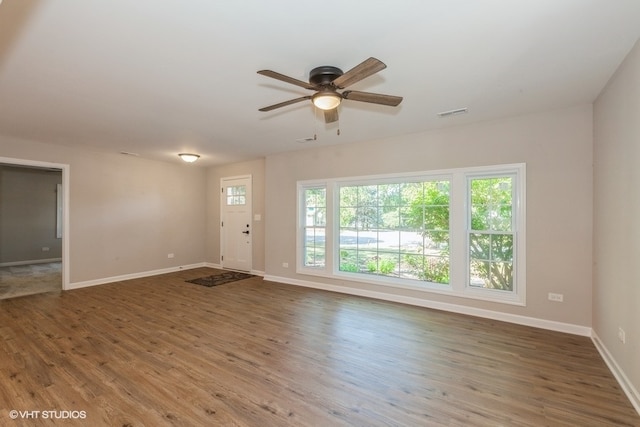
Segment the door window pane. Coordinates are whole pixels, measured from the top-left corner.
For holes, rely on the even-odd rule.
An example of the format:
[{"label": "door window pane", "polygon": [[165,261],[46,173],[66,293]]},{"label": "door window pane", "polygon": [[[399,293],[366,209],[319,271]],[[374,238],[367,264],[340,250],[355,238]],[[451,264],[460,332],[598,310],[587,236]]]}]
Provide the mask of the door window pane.
[{"label": "door window pane", "polygon": [[231,186],[227,187],[227,193],[226,202],[228,206],[235,205],[246,205],[246,185],[239,185],[237,186]]}]

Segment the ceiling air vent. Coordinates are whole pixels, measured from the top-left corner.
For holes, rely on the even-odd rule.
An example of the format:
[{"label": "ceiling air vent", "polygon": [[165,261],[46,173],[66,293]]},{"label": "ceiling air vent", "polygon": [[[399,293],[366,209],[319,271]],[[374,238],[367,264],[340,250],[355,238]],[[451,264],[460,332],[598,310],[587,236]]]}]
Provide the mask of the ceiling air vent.
[{"label": "ceiling air vent", "polygon": [[316,140],[316,136],[315,135],[312,137],[308,137],[296,139],[296,142],[301,143],[306,143],[311,142]]},{"label": "ceiling air vent", "polygon": [[438,113],[437,115],[442,118],[461,114],[466,114],[468,111],[468,107],[463,107],[465,108],[461,108],[442,112]]}]

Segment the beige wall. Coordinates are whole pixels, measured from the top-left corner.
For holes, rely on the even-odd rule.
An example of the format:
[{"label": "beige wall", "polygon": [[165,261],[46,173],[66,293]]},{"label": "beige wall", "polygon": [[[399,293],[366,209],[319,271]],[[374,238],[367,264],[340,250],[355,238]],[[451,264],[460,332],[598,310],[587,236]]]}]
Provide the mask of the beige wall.
[{"label": "beige wall", "polygon": [[252,192],[253,196],[252,207],[254,215],[260,215],[260,220],[254,220],[252,226],[253,241],[252,268],[255,272],[264,272],[265,266],[265,178],[265,159],[256,160],[209,168],[207,172],[207,230],[206,261],[215,264],[220,264],[220,206],[221,178],[248,175],[252,175]]},{"label": "beige wall", "polygon": [[[62,248],[61,239],[56,238],[57,200],[57,185],[62,183],[62,176],[61,171],[54,171],[32,168],[5,166],[0,165],[0,265],[21,262],[27,262],[48,259],[58,259],[62,257]],[[43,248],[49,249],[44,252]]]},{"label": "beige wall", "polygon": [[[187,265],[203,262],[205,255],[205,200],[206,170],[192,165],[171,164],[116,154],[108,154],[38,143],[0,138],[0,153],[5,157],[70,165],[69,253],[70,283],[76,283]],[[176,258],[168,259],[167,253],[174,253]]]},{"label": "beige wall", "polygon": [[[589,105],[468,126],[362,143],[312,149],[269,156],[266,160],[266,274],[303,281],[320,281],[357,290],[376,291],[565,323],[587,327],[591,326],[592,281],[592,110]],[[526,162],[527,187],[527,306],[522,307],[417,291],[384,288],[372,285],[295,274],[296,220],[296,181],[301,180],[490,165]],[[563,303],[550,302],[546,296],[550,292],[565,294]],[[282,268],[282,262],[287,262],[290,268]]]},{"label": "beige wall", "polygon": [[[640,257],[640,149],[640,42],[638,42],[595,102],[594,108],[594,282],[593,329],[636,390],[636,401],[640,402],[640,352],[640,272],[637,267]],[[619,341],[617,335],[620,326],[626,333],[626,345]]]},{"label": "beige wall", "polygon": [[[254,212],[262,219],[253,223],[253,269],[274,276],[310,281],[319,279],[295,274],[296,181],[316,178],[350,176],[522,162],[527,163],[527,307],[520,307],[423,292],[385,288],[360,283],[328,281],[332,284],[383,292],[395,292],[406,296],[585,326],[591,326],[592,184],[592,109],[588,105],[474,125],[344,146],[334,146],[274,155],[265,159],[206,169],[186,165],[155,162],[139,158],[22,141],[0,140],[2,156],[70,164],[70,262],[72,283],[94,280],[204,262],[219,263],[219,195],[221,178],[249,174],[253,176]],[[547,292],[564,293],[565,303],[554,303],[547,300]],[[167,253],[175,253],[175,259],[167,259]],[[284,269],[281,262],[289,262],[290,268]]]}]

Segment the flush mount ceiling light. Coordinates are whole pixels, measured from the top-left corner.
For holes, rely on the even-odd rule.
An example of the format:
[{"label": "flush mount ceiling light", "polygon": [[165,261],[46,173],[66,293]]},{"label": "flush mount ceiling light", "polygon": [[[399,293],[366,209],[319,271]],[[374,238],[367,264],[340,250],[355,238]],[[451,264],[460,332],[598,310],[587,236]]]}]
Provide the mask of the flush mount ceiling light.
[{"label": "flush mount ceiling light", "polygon": [[325,110],[331,110],[337,107],[341,102],[342,97],[336,92],[331,90],[327,90],[325,91],[321,91],[312,96],[312,101],[315,106],[320,109]]},{"label": "flush mount ceiling light", "polygon": [[183,161],[190,163],[192,163],[199,159],[200,156],[198,154],[184,153],[180,153],[179,156]]}]

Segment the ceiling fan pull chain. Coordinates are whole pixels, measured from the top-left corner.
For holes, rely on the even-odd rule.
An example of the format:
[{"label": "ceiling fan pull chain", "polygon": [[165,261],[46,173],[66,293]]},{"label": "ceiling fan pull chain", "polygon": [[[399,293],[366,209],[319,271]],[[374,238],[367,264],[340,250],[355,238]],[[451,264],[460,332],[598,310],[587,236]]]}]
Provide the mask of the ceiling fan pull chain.
[{"label": "ceiling fan pull chain", "polygon": [[314,133],[313,140],[316,141],[317,139],[317,129],[318,113],[317,115],[318,108],[317,108],[314,103],[313,107],[314,113],[314,118],[313,122],[314,128]]}]

